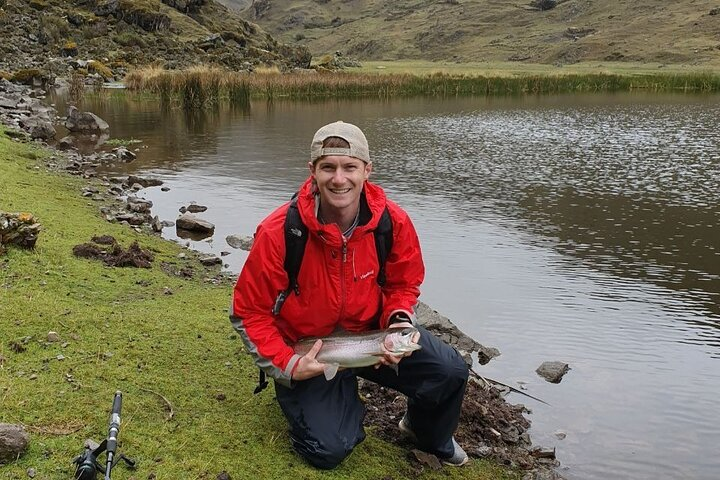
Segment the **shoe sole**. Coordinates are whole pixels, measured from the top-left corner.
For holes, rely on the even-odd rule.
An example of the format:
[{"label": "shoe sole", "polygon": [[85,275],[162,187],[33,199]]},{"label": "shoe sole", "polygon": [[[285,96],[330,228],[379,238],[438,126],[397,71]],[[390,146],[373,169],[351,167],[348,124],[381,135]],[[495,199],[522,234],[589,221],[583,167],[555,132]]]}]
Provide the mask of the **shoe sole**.
[{"label": "shoe sole", "polygon": [[469,461],[469,457],[465,457],[463,461],[460,463],[452,463],[445,460],[441,460],[444,465],[455,467],[460,467],[466,465]]}]

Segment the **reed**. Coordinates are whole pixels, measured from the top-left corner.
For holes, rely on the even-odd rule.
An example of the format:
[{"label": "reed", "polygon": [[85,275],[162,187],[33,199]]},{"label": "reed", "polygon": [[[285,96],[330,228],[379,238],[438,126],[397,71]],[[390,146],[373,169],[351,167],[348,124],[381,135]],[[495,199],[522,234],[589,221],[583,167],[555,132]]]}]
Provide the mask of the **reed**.
[{"label": "reed", "polygon": [[720,75],[711,73],[625,75],[600,73],[590,74],[499,76],[437,74],[425,75],[330,72],[281,74],[276,69],[263,69],[254,73],[232,72],[209,66],[201,66],[182,71],[168,71],[153,66],[130,72],[124,81],[129,89],[154,93],[170,98],[179,98],[186,108],[207,107],[225,100],[235,103],[246,103],[252,98],[274,99],[279,98],[304,99],[314,98],[395,97],[401,96],[512,95],[601,92],[634,91],[704,93],[720,91]]}]

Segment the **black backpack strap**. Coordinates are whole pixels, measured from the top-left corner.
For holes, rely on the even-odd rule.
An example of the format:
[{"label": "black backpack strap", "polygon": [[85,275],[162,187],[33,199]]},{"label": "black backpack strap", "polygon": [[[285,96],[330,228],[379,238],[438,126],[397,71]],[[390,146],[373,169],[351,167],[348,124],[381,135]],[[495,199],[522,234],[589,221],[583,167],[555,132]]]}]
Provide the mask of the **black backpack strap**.
[{"label": "black backpack strap", "polygon": [[272,313],[278,315],[289,293],[293,290],[297,296],[300,294],[297,280],[301,264],[303,259],[305,247],[307,242],[308,232],[307,226],[302,223],[297,205],[298,193],[295,193],[291,199],[284,223],[285,251],[284,269],[288,276],[288,285],[286,289],[278,294]]},{"label": "black backpack strap", "polygon": [[393,244],[393,232],[392,219],[386,205],[374,233],[375,243],[379,265],[379,269],[377,277],[377,282],[381,287],[385,285],[386,280],[385,265]]},{"label": "black backpack strap", "polygon": [[265,372],[263,370],[259,369],[259,375],[258,384],[254,390],[253,394],[257,394],[263,391],[268,385],[268,381],[267,381]]}]

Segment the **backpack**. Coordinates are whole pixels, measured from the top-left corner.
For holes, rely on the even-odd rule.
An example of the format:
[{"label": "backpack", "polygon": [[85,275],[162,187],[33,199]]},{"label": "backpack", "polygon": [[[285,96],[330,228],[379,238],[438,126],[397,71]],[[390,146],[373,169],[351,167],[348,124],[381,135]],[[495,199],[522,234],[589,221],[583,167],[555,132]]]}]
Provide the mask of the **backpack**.
[{"label": "backpack", "polygon": [[[286,215],[284,225],[284,232],[286,249],[284,263],[284,269],[288,276],[288,287],[278,294],[272,311],[273,315],[278,315],[289,294],[293,292],[298,296],[300,292],[297,279],[303,258],[308,236],[308,227],[302,222],[297,205],[298,197],[297,191],[291,199]],[[393,244],[392,220],[387,205],[383,211],[377,226],[373,232],[379,267],[376,279],[378,285],[382,287],[386,283],[385,265]],[[258,386],[254,390],[255,395],[268,386],[265,373],[260,369]]]}]

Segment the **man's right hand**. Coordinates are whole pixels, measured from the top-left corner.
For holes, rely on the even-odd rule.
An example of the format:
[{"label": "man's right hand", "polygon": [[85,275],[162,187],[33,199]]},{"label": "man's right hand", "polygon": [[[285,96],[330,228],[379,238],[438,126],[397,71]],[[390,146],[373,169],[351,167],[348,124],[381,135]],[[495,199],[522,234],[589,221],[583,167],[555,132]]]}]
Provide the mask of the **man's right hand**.
[{"label": "man's right hand", "polygon": [[297,365],[292,374],[292,379],[299,381],[304,380],[323,374],[325,364],[316,360],[316,357],[322,346],[322,340],[318,339],[307,353],[299,359]]}]

